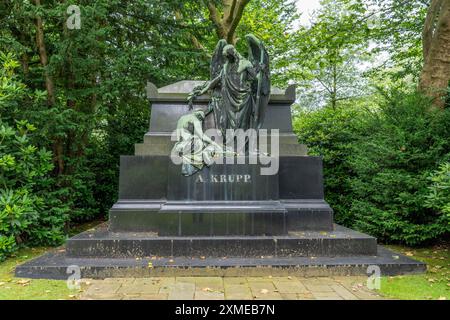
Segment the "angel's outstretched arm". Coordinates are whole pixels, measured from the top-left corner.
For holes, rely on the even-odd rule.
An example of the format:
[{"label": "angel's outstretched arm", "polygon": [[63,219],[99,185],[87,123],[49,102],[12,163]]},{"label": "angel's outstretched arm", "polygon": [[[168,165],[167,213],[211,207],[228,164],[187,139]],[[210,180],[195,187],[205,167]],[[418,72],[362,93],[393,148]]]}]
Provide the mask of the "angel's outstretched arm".
[{"label": "angel's outstretched arm", "polygon": [[207,84],[199,93],[199,95],[202,95],[206,93],[210,90],[214,89],[219,83],[221,79],[221,77],[220,75],[218,76],[207,83]]}]

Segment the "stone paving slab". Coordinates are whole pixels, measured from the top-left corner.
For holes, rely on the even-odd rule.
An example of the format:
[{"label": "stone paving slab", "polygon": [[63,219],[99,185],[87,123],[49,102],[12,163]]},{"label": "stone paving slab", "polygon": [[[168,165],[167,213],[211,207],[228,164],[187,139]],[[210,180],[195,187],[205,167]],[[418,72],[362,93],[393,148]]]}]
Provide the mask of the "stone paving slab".
[{"label": "stone paving slab", "polygon": [[225,286],[225,299],[228,300],[253,300],[253,296],[251,291],[247,284],[244,285],[240,284],[231,284]]},{"label": "stone paving slab", "polygon": [[266,276],[264,277],[160,277],[138,278],[110,278],[102,280],[83,279],[83,291],[79,299],[86,300],[197,300],[367,300],[384,299],[378,294],[366,287],[367,277],[326,277],[310,278],[290,276],[286,277],[278,277]]}]

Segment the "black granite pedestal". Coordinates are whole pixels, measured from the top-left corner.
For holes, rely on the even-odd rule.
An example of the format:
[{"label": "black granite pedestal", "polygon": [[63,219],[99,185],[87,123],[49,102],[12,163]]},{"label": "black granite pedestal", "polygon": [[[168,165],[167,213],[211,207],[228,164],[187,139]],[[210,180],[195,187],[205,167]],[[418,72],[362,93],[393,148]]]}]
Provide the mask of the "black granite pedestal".
[{"label": "black granite pedestal", "polygon": [[[127,276],[194,275],[244,276],[251,275],[345,275],[366,274],[369,266],[378,265],[384,275],[424,272],[426,266],[421,263],[378,246],[375,238],[333,224],[333,211],[324,199],[323,166],[321,157],[308,156],[306,147],[298,144],[292,129],[290,107],[295,99],[295,92],[292,87],[285,91],[273,89],[265,124],[266,129],[278,129],[280,133],[280,151],[276,161],[278,169],[274,175],[264,175],[261,170],[269,165],[251,164],[248,158],[241,164],[215,164],[190,177],[181,176],[181,166],[173,164],[169,156],[173,143],[170,138],[179,117],[189,111],[185,102],[187,94],[198,82],[187,81],[154,91],[152,99],[152,111],[150,131],[146,134],[143,144],[137,144],[135,156],[121,156],[119,190],[119,199],[110,210],[109,223],[69,239],[64,250],[48,254],[17,267],[16,275],[21,277],[65,279],[68,266],[80,266],[81,276],[94,278]],[[206,107],[208,97],[200,97],[197,107]],[[213,126],[208,120],[205,126]]]}]

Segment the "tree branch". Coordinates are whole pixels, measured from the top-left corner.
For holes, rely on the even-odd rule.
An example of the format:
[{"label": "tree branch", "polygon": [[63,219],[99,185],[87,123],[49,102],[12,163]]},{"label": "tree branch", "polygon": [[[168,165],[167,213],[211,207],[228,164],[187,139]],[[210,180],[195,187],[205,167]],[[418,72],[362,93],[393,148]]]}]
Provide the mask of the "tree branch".
[{"label": "tree branch", "polygon": [[234,34],[239,23],[242,18],[246,5],[248,4],[250,0],[240,0],[237,4],[236,13],[233,18],[231,25],[228,31],[227,38],[227,42],[232,43],[234,42]]},{"label": "tree branch", "polygon": [[216,27],[217,33],[220,39],[225,38],[226,36],[224,28],[220,18],[219,15],[218,11],[214,4],[210,1],[207,1],[206,4],[209,11],[210,19],[214,24]]},{"label": "tree branch", "polygon": [[228,16],[226,20],[229,23],[231,23],[234,17],[235,13],[236,6],[237,2],[237,0],[233,0],[233,1],[230,8]]},{"label": "tree branch", "polygon": [[[190,32],[188,32],[189,37],[190,37],[193,44],[196,49],[206,52],[206,50],[205,48],[200,42],[195,35],[194,35]],[[183,15],[182,14],[179,10],[175,10],[175,17],[180,23],[184,27],[183,19]]]}]

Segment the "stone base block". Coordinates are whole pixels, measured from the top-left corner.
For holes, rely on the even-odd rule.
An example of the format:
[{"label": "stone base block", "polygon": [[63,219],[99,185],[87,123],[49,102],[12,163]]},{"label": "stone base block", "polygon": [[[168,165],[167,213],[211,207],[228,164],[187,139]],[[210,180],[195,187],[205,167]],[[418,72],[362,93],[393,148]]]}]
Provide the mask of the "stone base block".
[{"label": "stone base block", "polygon": [[274,257],[242,258],[205,258],[207,259],[178,257],[172,258],[146,258],[142,259],[128,258],[123,259],[103,258],[69,258],[64,252],[48,253],[17,267],[15,272],[17,277],[22,277],[38,279],[57,279],[66,280],[70,274],[66,272],[71,265],[73,274],[73,266],[79,266],[81,277],[99,279],[119,277],[138,277],[142,278],[168,276],[202,276],[238,277],[279,276],[316,277],[345,276],[367,276],[368,267],[379,266],[382,276],[388,276],[423,273],[427,270],[425,264],[396,253],[379,246],[376,256],[317,257],[288,257],[284,258]]},{"label": "stone base block", "polygon": [[162,202],[123,201],[116,204],[110,212],[110,230],[114,232],[153,232],[161,236],[262,236],[285,235],[294,231],[333,231],[333,211],[324,201],[312,200],[303,201],[261,201],[249,202],[245,201],[227,202],[203,202],[199,201],[193,202],[174,201]]}]

